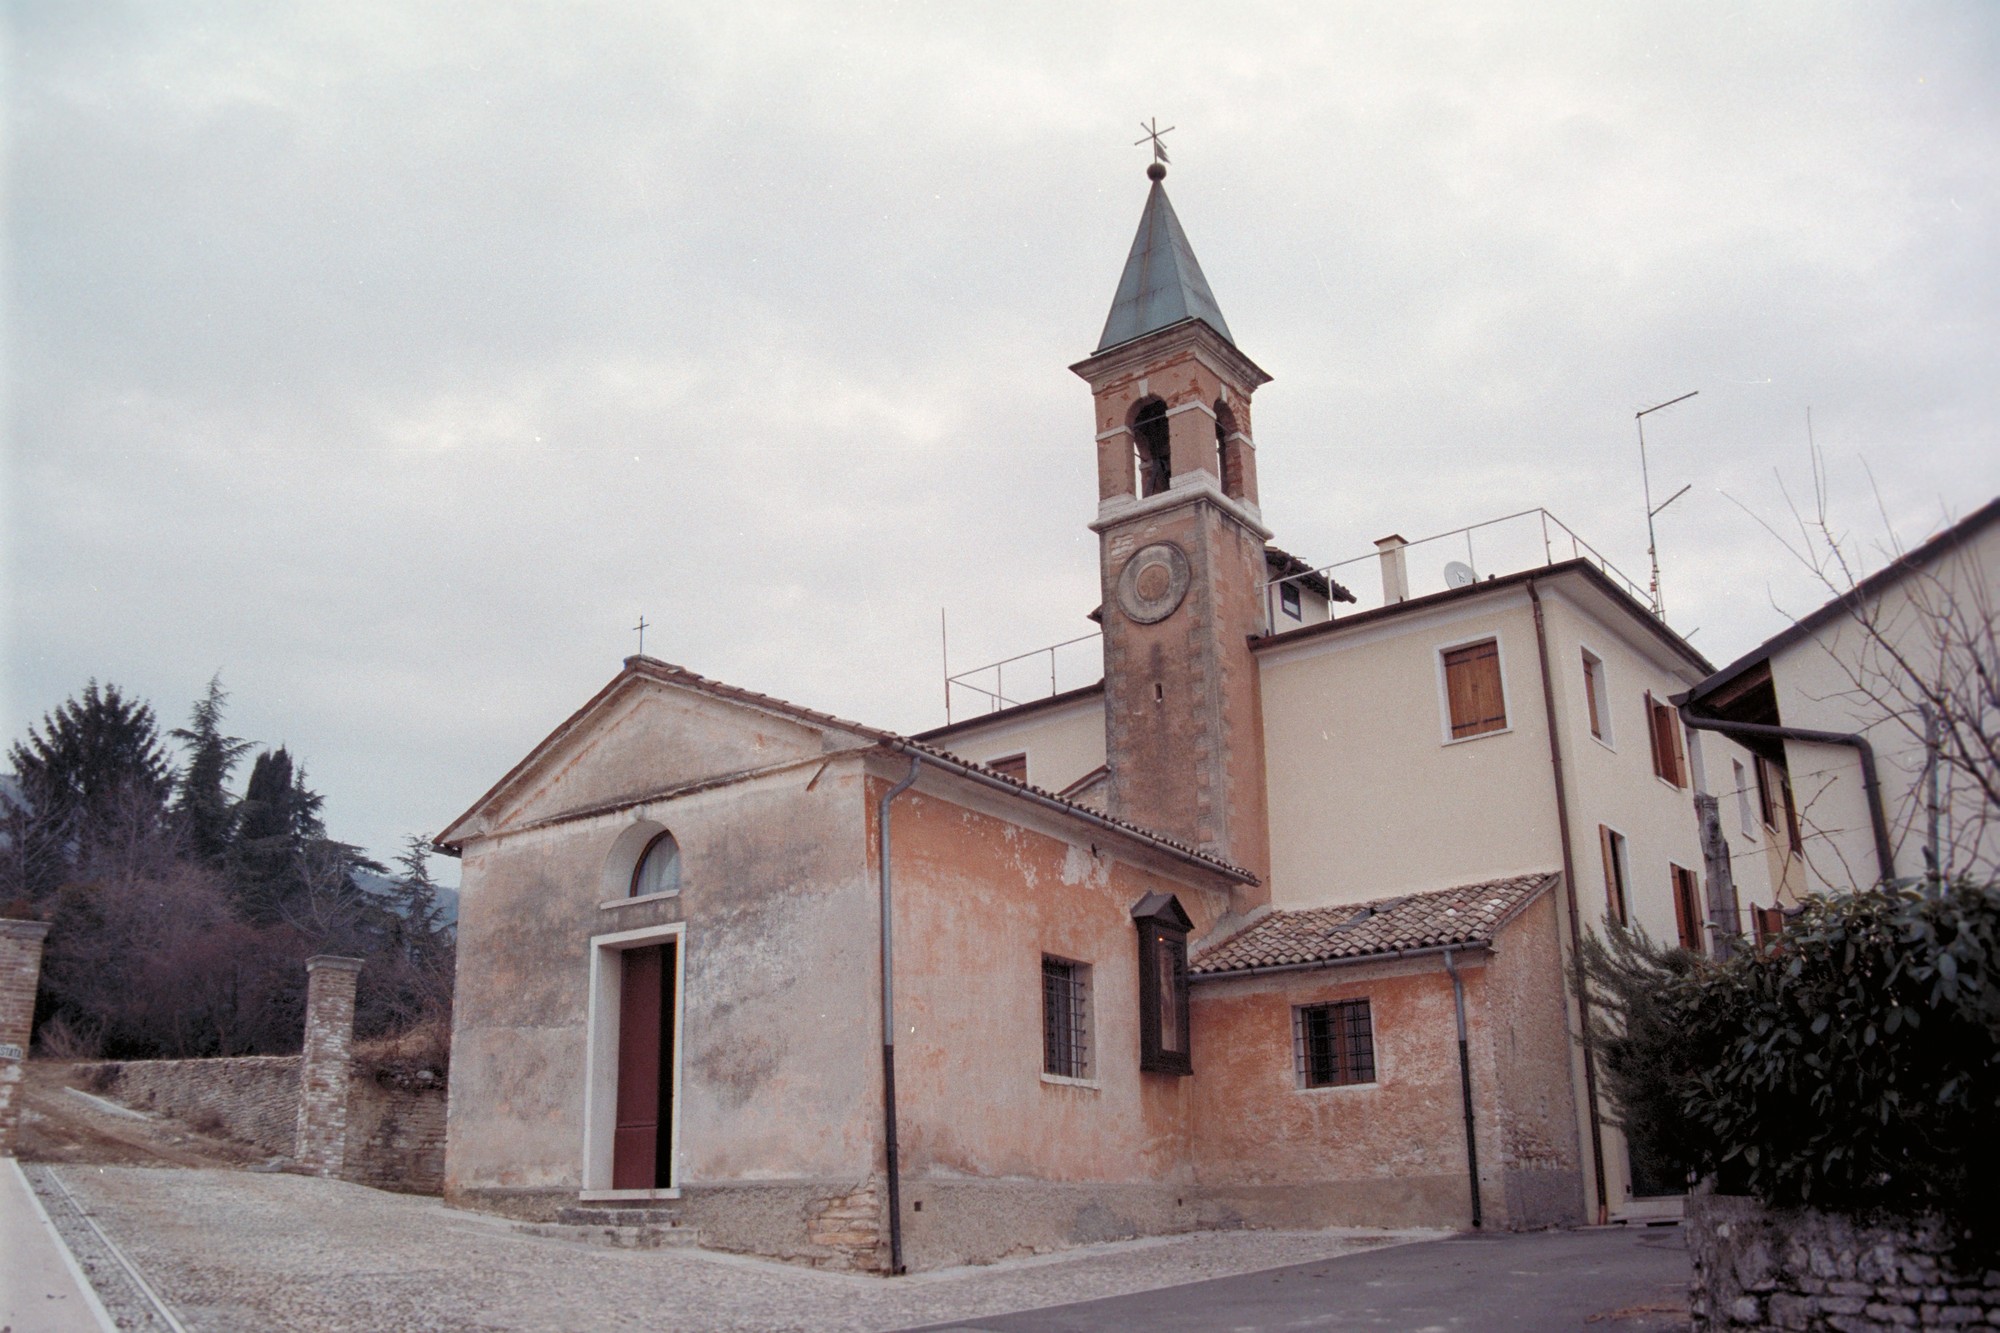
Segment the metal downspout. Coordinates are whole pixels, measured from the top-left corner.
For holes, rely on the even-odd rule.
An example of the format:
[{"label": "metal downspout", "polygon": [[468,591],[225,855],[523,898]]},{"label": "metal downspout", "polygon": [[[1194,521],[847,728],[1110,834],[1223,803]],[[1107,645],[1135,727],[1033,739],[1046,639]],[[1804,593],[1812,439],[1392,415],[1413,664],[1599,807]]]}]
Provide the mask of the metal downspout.
[{"label": "metal downspout", "polygon": [[884,1136],[890,1234],[890,1275],[901,1275],[903,1271],[894,1048],[892,887],[890,849],[890,803],[916,781],[923,762],[912,754],[909,774],[885,792],[878,804],[878,835],[879,839],[881,1007],[883,1054]]},{"label": "metal downspout", "polygon": [[1444,965],[1453,984],[1459,1063],[1460,1067],[1471,1204],[1471,1224],[1474,1229],[1482,1228],[1482,1211],[1472,1087],[1463,983],[1451,951],[1448,947],[1443,954]]},{"label": "metal downspout", "polygon": [[1880,881],[1887,884],[1895,879],[1893,853],[1882,801],[1875,759],[1870,742],[1860,733],[1837,733],[1768,724],[1728,721],[1696,715],[1688,703],[1679,703],[1678,710],[1682,720],[1690,729],[1712,731],[1722,734],[1845,746],[1855,749],[1859,755],[1863,786],[1870,818]]},{"label": "metal downspout", "polygon": [[1608,1219],[1608,1197],[1588,988],[1581,983],[1582,942],[1566,784],[1557,725],[1557,713],[1547,648],[1544,610],[1534,578],[1525,582],[1533,611],[1560,835],[1566,905],[1568,909],[1571,956],[1579,970],[1576,994],[1581,1032],[1591,1153],[1598,1204],[1596,1221],[1602,1226]]}]

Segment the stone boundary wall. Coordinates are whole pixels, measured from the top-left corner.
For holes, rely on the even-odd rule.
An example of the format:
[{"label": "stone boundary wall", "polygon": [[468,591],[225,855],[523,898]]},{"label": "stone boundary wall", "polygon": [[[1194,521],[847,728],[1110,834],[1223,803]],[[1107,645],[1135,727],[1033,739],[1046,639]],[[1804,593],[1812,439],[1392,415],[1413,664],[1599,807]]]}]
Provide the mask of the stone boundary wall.
[{"label": "stone boundary wall", "polygon": [[443,1193],[447,1097],[443,1081],[432,1087],[408,1088],[373,1077],[359,1060],[352,1069],[347,1100],[347,1147],[341,1178],[380,1189],[435,1195]]},{"label": "stone boundary wall", "polygon": [[[295,1153],[300,1095],[300,1056],[260,1056],[179,1060],[92,1062],[77,1065],[86,1087],[133,1106],[166,1114],[201,1130],[227,1136],[273,1156],[291,1158]],[[348,1145],[340,1178],[382,1189],[429,1194],[441,1193],[443,1179],[446,1097],[444,1086],[410,1088],[379,1079],[357,1061],[348,1080],[347,1121]]]},{"label": "stone boundary wall", "polygon": [[77,1066],[87,1088],[132,1106],[165,1114],[201,1130],[248,1144],[271,1156],[290,1156],[294,1149],[299,1088],[299,1059],[295,1056],[256,1056],[227,1058],[96,1062]]},{"label": "stone boundary wall", "polygon": [[1689,1297],[1693,1331],[1751,1329],[1848,1331],[2000,1325],[2000,1268],[1968,1272],[1951,1254],[1951,1239],[1935,1220],[1904,1227],[1866,1224],[1844,1216],[1807,1209],[1767,1209],[1755,1199],[1696,1192],[1688,1196],[1685,1229],[1694,1272]]}]

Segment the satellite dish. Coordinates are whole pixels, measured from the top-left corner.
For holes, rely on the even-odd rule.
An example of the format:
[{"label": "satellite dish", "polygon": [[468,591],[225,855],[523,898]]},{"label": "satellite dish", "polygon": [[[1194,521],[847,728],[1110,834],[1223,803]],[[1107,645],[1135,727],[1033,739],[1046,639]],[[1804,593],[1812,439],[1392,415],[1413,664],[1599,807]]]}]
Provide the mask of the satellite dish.
[{"label": "satellite dish", "polygon": [[1471,586],[1476,580],[1477,576],[1473,568],[1464,562],[1452,561],[1445,566],[1444,575],[1449,586],[1454,589]]}]

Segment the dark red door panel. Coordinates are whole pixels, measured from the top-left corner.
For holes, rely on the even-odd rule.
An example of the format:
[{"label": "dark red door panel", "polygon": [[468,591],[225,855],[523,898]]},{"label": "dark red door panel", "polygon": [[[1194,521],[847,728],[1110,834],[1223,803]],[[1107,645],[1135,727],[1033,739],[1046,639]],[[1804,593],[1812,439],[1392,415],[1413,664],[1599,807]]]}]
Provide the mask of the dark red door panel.
[{"label": "dark red door panel", "polygon": [[658,1146],[661,1136],[662,1043],[667,954],[662,946],[623,951],[619,1022],[619,1045],[612,1188],[619,1189],[652,1189],[659,1176]]}]

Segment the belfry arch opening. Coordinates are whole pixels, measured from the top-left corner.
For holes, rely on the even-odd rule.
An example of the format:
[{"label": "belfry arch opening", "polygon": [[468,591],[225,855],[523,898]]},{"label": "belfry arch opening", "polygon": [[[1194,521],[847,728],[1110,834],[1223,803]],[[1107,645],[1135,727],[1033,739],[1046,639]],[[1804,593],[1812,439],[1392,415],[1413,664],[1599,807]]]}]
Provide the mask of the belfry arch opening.
[{"label": "belfry arch opening", "polygon": [[1143,497],[1165,492],[1171,484],[1171,453],[1166,405],[1156,398],[1140,403],[1134,412],[1131,427],[1134,442],[1138,481],[1138,493]]},{"label": "belfry arch opening", "polygon": [[1241,499],[1244,493],[1240,430],[1235,417],[1226,403],[1218,401],[1215,406],[1217,453],[1217,477],[1224,494],[1232,498]]}]

